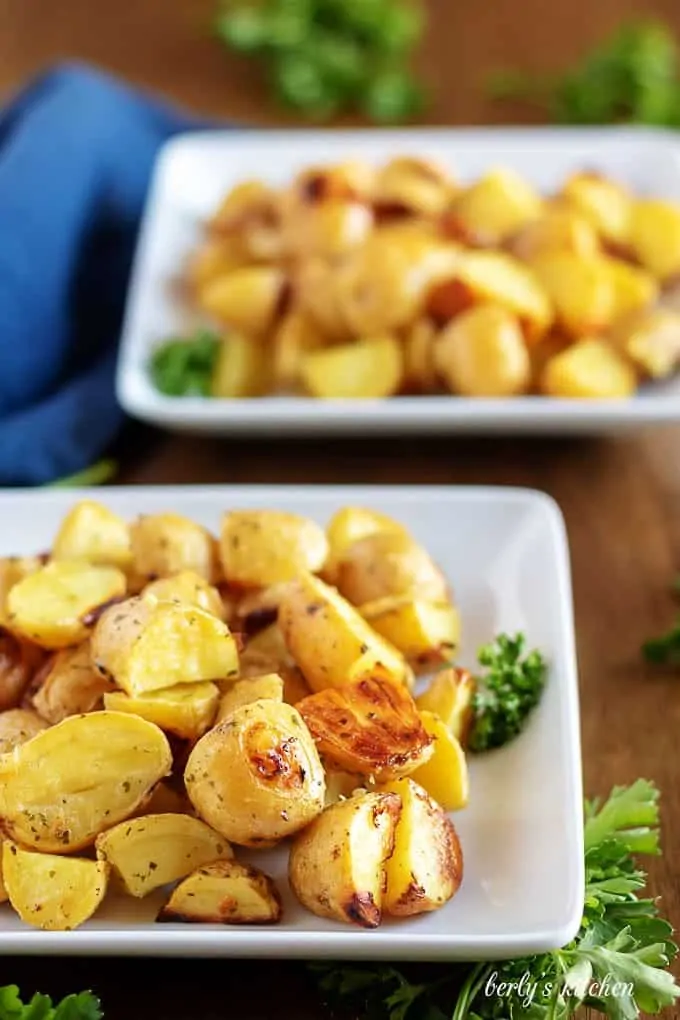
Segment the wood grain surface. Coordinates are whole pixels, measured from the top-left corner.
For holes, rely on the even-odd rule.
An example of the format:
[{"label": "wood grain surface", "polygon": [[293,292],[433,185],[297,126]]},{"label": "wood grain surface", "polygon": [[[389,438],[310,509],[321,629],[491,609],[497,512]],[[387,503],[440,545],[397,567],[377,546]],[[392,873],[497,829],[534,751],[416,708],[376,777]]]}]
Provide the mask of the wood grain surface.
[{"label": "wood grain surface", "polygon": [[[582,732],[586,787],[592,795],[645,775],[662,789],[664,857],[652,864],[652,889],[663,896],[665,913],[680,926],[680,794],[677,734],[680,728],[680,693],[677,676],[646,668],[639,659],[640,642],[668,625],[675,610],[667,586],[680,565],[680,429],[670,429],[604,439],[401,439],[283,442],[198,440],[133,428],[121,445],[124,483],[248,482],[325,483],[480,483],[531,486],[553,494],[565,514],[572,551],[582,703]],[[0,0],[0,90],[12,89],[29,74],[57,60],[75,57],[94,61],[203,112],[263,124],[288,122],[269,106],[252,67],[226,54],[208,35],[214,0],[123,0],[106,4],[83,0]],[[488,123],[528,118],[528,111],[495,108],[483,97],[481,86],[490,69],[513,63],[544,71],[564,64],[623,18],[656,13],[680,28],[678,1],[580,0],[548,5],[542,0],[430,0],[430,30],[420,59],[438,97],[428,119],[435,123]],[[316,998],[300,965],[280,961],[263,963],[17,959],[0,959],[0,984],[16,980],[28,991],[37,988],[56,994],[93,986],[104,999],[108,1020],[271,1020],[318,1020],[328,1014]]]}]

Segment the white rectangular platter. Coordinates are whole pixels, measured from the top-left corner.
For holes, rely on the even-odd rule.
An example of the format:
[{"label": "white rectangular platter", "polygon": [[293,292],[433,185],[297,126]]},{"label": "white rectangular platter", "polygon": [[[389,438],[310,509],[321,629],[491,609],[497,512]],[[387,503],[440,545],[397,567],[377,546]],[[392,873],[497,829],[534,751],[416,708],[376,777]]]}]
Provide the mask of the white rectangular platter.
[{"label": "white rectangular platter", "polygon": [[[324,524],[341,505],[365,505],[398,518],[429,549],[451,582],[463,619],[462,663],[473,667],[477,648],[501,631],[525,631],[529,644],[542,649],[551,668],[544,698],[523,734],[506,749],[470,757],[471,791],[469,807],[452,816],[462,844],[465,863],[463,884],[457,896],[440,911],[367,931],[316,918],[296,903],[286,884],[286,849],[240,855],[256,862],[276,879],[284,899],[284,921],[270,929],[154,923],[162,896],[140,900],[109,898],[92,921],[74,932],[41,932],[25,926],[7,905],[0,906],[0,954],[76,954],[387,959],[479,959],[515,956],[559,947],[575,936],[583,906],[582,792],[577,683],[568,552],[562,516],[554,503],[542,493],[507,488],[383,487],[202,487],[100,489],[87,494],[127,517],[168,510],[184,514],[217,531],[221,514],[227,508],[277,508],[308,515]],[[0,555],[48,549],[62,515],[84,493],[0,493]]]},{"label": "white rectangular platter", "polygon": [[169,398],[154,390],[146,369],[151,350],[165,338],[188,332],[197,322],[182,300],[176,281],[189,253],[197,246],[205,221],[229,188],[245,178],[258,178],[282,187],[297,170],[309,165],[360,157],[376,164],[398,154],[415,154],[441,160],[460,180],[468,180],[499,164],[514,168],[543,191],[554,190],[570,172],[586,168],[601,171],[629,185],[636,193],[680,199],[680,144],[672,132],[635,128],[558,129],[425,129],[400,130],[212,131],[182,135],[167,143],[159,156],[147,203],[130,289],[117,373],[117,398],[130,415],[173,430],[209,434],[270,435],[440,433],[596,433],[680,420],[680,379],[646,386],[630,401],[566,400],[538,397],[497,399],[432,396],[353,401],[281,396],[244,399]]}]

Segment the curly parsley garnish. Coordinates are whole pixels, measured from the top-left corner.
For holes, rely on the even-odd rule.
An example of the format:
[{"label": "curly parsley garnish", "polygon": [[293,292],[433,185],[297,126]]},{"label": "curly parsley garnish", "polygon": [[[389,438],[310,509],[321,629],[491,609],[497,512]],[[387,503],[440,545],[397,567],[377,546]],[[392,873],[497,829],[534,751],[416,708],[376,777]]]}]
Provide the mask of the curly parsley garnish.
[{"label": "curly parsley garnish", "polygon": [[168,396],[210,396],[211,383],[221,339],[217,335],[205,330],[200,330],[195,335],[185,338],[176,338],[168,340],[155,350],[150,361],[149,370],[154,384],[159,391]]},{"label": "curly parsley garnish", "polygon": [[99,1020],[103,1017],[98,999],[89,992],[70,995],[54,1006],[49,996],[37,994],[27,1003],[23,1003],[17,986],[12,985],[0,988],[0,1020]]}]

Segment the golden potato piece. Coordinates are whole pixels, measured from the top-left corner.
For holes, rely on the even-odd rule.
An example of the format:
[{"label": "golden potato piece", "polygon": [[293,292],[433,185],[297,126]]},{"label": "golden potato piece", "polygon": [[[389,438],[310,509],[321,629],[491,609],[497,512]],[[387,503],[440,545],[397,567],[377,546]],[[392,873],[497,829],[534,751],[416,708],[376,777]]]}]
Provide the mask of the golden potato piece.
[{"label": "golden potato piece", "polygon": [[337,570],[338,589],[344,597],[357,606],[389,596],[410,596],[435,601],[447,601],[449,592],[446,579],[425,548],[403,531],[378,531],[357,540],[344,551]]},{"label": "golden potato piece", "polygon": [[284,681],[278,674],[273,673],[260,676],[256,676],[238,681],[222,695],[219,705],[215,725],[217,725],[227,718],[239,707],[260,700],[270,700],[283,702]]},{"label": "golden potato piece", "polygon": [[586,259],[569,252],[549,252],[533,260],[532,267],[554,304],[558,321],[569,334],[577,338],[588,333],[601,331],[608,327],[615,318],[617,309],[615,284],[609,261],[605,257],[597,256]]},{"label": "golden potato piece", "polygon": [[325,790],[324,772],[313,740],[297,710],[289,705],[271,700],[260,700],[235,709],[228,718],[201,738],[192,751],[186,767],[185,780],[187,792],[197,812],[206,822],[232,842],[250,846],[269,844],[293,833],[309,823],[323,809]]},{"label": "golden potato piece", "polygon": [[287,590],[288,580],[257,589],[248,589],[241,593],[235,608],[236,629],[240,632],[252,637],[276,623],[279,606]]},{"label": "golden potato piece", "polygon": [[295,258],[332,258],[352,249],[366,240],[373,228],[373,213],[370,207],[363,202],[345,198],[329,198],[321,202],[298,203],[291,210],[285,222],[284,233],[286,250]]},{"label": "golden potato piece", "polygon": [[673,276],[680,272],[680,204],[653,199],[640,199],[633,204],[631,219],[631,245],[638,260],[654,275],[663,280]]},{"label": "golden potato piece", "polygon": [[406,391],[417,393],[432,393],[437,389],[439,381],[437,368],[435,362],[435,343],[437,335],[436,326],[428,319],[417,319],[409,328],[404,339],[404,379],[403,384]]},{"label": "golden potato piece", "polygon": [[249,263],[251,259],[245,248],[242,237],[234,234],[208,238],[190,256],[185,267],[185,277],[190,296],[194,298],[206,286],[215,280]]},{"label": "golden potato piece", "polygon": [[556,251],[567,252],[582,258],[589,258],[597,254],[600,250],[598,235],[591,222],[577,210],[566,205],[554,203],[545,208],[537,219],[525,224],[511,240],[510,249],[515,256],[531,264],[534,258]]},{"label": "golden potato piece", "polygon": [[392,793],[364,793],[330,806],[301,833],[294,839],[289,858],[289,879],[292,889],[302,905],[316,915],[355,924],[367,928],[377,928],[381,921],[384,890],[385,864],[393,851],[396,825],[401,811],[401,800]]},{"label": "golden potato piece", "polygon": [[671,375],[680,364],[680,312],[663,308],[640,310],[622,318],[615,323],[607,337],[614,347],[633,363],[642,375],[655,379],[661,379]]},{"label": "golden potato piece", "polygon": [[[247,639],[246,646],[240,656],[240,678],[253,677],[268,673],[276,673],[285,679],[289,672],[296,669],[295,663],[289,652],[280,629],[277,623],[274,623]],[[223,690],[231,689],[231,683],[223,686]]]},{"label": "golden potato piece", "polygon": [[314,397],[329,399],[379,399],[389,397],[397,392],[401,384],[404,369],[402,348],[398,340],[392,335],[384,335],[322,350],[308,352],[303,356],[300,366],[300,378],[306,390]]},{"label": "golden potato piece", "polygon": [[632,200],[629,193],[621,186],[612,180],[595,173],[584,172],[572,175],[564,184],[561,195],[587,218],[605,240],[619,244],[626,244],[630,233]]},{"label": "golden potato piece", "polygon": [[274,387],[285,390],[296,386],[299,380],[301,363],[305,353],[325,345],[326,337],[309,315],[298,309],[294,309],[285,315],[272,338],[272,370]]},{"label": "golden potato piece", "polygon": [[245,266],[211,280],[199,289],[197,300],[199,308],[226,326],[254,337],[266,333],[272,326],[282,302],[286,283],[284,272],[276,266]]},{"label": "golden potato piece", "polygon": [[41,682],[32,699],[33,706],[40,715],[51,724],[55,724],[70,716],[91,712],[101,707],[105,693],[114,689],[111,681],[101,675],[95,668],[92,661],[90,641],[87,640],[79,645],[56,653],[40,672]]},{"label": "golden potato piece", "polygon": [[351,506],[342,508],[333,515],[326,529],[329,546],[329,554],[323,570],[325,578],[333,583],[336,578],[337,566],[347,549],[355,542],[371,534],[378,532],[396,532],[408,534],[404,526],[387,515],[367,508]]},{"label": "golden potato piece", "polygon": [[637,377],[634,370],[610,344],[598,339],[592,338],[583,340],[550,360],[544,370],[541,382],[543,391],[550,396],[568,398],[620,399],[632,396],[637,386]]},{"label": "golden potato piece", "polygon": [[460,642],[460,617],[456,608],[448,602],[436,602],[404,596],[389,596],[360,606],[361,613],[374,629],[398,649],[415,668],[421,669],[451,661]]},{"label": "golden potato piece", "polygon": [[227,582],[237,587],[258,588],[289,581],[306,570],[316,572],[322,568],[328,552],[327,540],[323,529],[312,520],[295,514],[274,510],[234,510],[225,514],[222,520],[220,540],[221,562]]},{"label": "golden potato piece", "polygon": [[272,924],[278,922],[282,915],[281,898],[272,879],[257,868],[241,864],[232,859],[215,861],[200,868],[178,885],[156,920],[170,922],[225,924]]},{"label": "golden potato piece", "polygon": [[233,851],[226,840],[198,819],[184,814],[163,813],[144,816],[120,823],[97,837],[96,842],[97,859],[107,863],[121,882],[126,892],[135,897],[144,897],[157,888],[184,878],[196,869],[218,859],[233,857]]},{"label": "golden potato piece", "polygon": [[412,697],[405,687],[377,673],[340,688],[329,688],[311,695],[298,703],[297,707],[312,735],[323,758],[332,768],[382,780],[386,780],[410,774],[429,759],[433,752],[433,741],[425,729]]},{"label": "golden potato piece", "polygon": [[207,582],[204,577],[192,570],[186,569],[176,574],[160,578],[145,586],[142,593],[145,600],[151,598],[160,601],[174,601],[184,605],[197,607],[216,616],[220,619],[224,619],[225,614],[223,601],[217,588]]},{"label": "golden potato piece", "polygon": [[465,754],[459,742],[441,718],[430,711],[421,711],[420,716],[424,727],[428,735],[434,742],[434,751],[426,762],[411,773],[411,778],[426,790],[429,795],[446,811],[455,811],[463,808],[467,805],[469,797],[469,778]]},{"label": "golden potato piece", "polygon": [[472,721],[472,699],[475,689],[475,682],[469,671],[458,668],[450,668],[437,673],[425,691],[415,698],[416,705],[421,712],[426,711],[438,716],[461,745],[465,746]]},{"label": "golden potato piece", "polygon": [[47,728],[48,723],[35,712],[27,709],[15,708],[0,712],[0,756],[10,751],[16,746],[25,743],[38,733]]},{"label": "golden potato piece", "polygon": [[171,772],[172,757],[168,741],[160,729],[139,717],[116,712],[103,711],[66,719],[55,726],[41,732],[0,759],[0,812],[7,834],[22,844],[44,852],[69,853],[90,845],[101,831],[132,815],[159,781]]},{"label": "golden potato piece", "polygon": [[325,808],[352,796],[358,792],[365,792],[365,779],[360,775],[328,769],[326,773],[326,785]]},{"label": "golden potato piece", "polygon": [[387,884],[383,902],[384,913],[397,916],[410,916],[437,910],[454,896],[461,884],[463,875],[463,858],[460,844],[453,825],[440,805],[435,802],[422,787],[409,778],[402,778],[380,786],[379,792],[396,794],[401,799],[402,809],[396,828],[394,850],[386,863]]},{"label": "golden potato piece", "polygon": [[8,901],[8,895],[3,880],[3,869],[2,864],[3,850],[5,842],[0,835],[0,905]]},{"label": "golden potato piece", "polygon": [[334,589],[312,575],[307,573],[292,584],[280,608],[279,625],[287,646],[309,685],[315,691],[342,686],[369,673],[379,666],[395,680],[407,684],[412,684],[412,671],[401,654],[371,628],[356,609]]},{"label": "golden potato piece", "polygon": [[45,557],[6,557],[0,558],[0,627],[11,630],[7,603],[7,599],[11,588],[28,575],[41,569],[45,562]]},{"label": "golden potato piece", "polygon": [[49,563],[13,586],[8,595],[7,608],[12,629],[45,648],[58,649],[81,642],[87,637],[103,605],[120,600],[125,594],[127,585],[124,574],[115,567],[92,566],[88,562],[63,560]]},{"label": "golden potato piece", "polygon": [[186,570],[192,570],[211,583],[216,579],[215,547],[213,538],[207,530],[188,518],[172,513],[161,513],[141,516],[131,526],[131,538],[135,572],[150,581],[171,576]]},{"label": "golden potato piece", "polygon": [[114,566],[124,569],[129,566],[132,560],[132,555],[129,526],[127,522],[103,505],[92,500],[83,500],[74,505],[63,520],[53,544],[52,554],[54,559],[73,560],[83,560],[95,565]]},{"label": "golden potato piece", "polygon": [[292,282],[298,308],[304,316],[308,317],[324,338],[334,342],[343,342],[352,338],[352,332],[343,314],[343,297],[339,280],[338,265],[343,266],[347,260],[347,256],[339,259],[327,260],[317,258],[305,260],[301,265],[295,268]]},{"label": "golden potato piece", "polygon": [[271,201],[273,194],[270,188],[261,181],[256,179],[249,179],[242,181],[228,191],[223,198],[208,224],[208,228],[211,234],[220,237],[227,235],[232,231],[238,230],[249,217],[265,203]]},{"label": "golden potato piece", "polygon": [[33,927],[48,931],[67,931],[77,928],[92,916],[103,900],[106,892],[109,868],[104,862],[72,857],[64,857],[49,853],[38,853],[22,848],[7,840],[2,846],[3,880],[10,903],[23,921]]},{"label": "golden potato piece", "polygon": [[182,684],[133,696],[129,696],[121,691],[114,691],[103,696],[106,709],[138,715],[165,731],[187,740],[196,740],[206,732],[214,723],[218,707],[220,695],[218,686],[210,681],[188,684]]},{"label": "golden potato piece", "polygon": [[412,156],[403,156],[391,159],[380,171],[375,182],[374,199],[378,207],[397,207],[413,214],[435,217],[444,212],[456,190],[456,186],[447,169],[438,165],[435,161]]},{"label": "golden potato piece", "polygon": [[456,199],[447,217],[454,219],[459,231],[457,235],[468,243],[484,247],[500,245],[528,222],[539,216],[544,202],[532,186],[511,169],[499,168],[486,174],[459,195]]},{"label": "golden potato piece", "polygon": [[500,305],[480,304],[463,313],[451,322],[438,336],[434,350],[435,365],[451,392],[473,397],[507,397],[526,392],[531,382],[531,362],[520,324],[516,316]]},{"label": "golden potato piece", "polygon": [[210,613],[193,606],[134,597],[104,612],[98,622],[92,637],[92,660],[103,676],[111,679],[129,695],[135,696],[181,684],[189,684],[218,679],[236,678],[238,674],[238,656],[236,642],[225,623]]},{"label": "golden potato piece", "polygon": [[141,807],[135,813],[136,817],[158,814],[181,814],[193,816],[193,808],[184,790],[180,791],[166,781],[161,781],[157,785]]},{"label": "golden potato piece", "polygon": [[29,642],[19,639],[7,631],[0,629],[0,712],[19,706],[33,679],[44,662],[44,654],[42,650]]},{"label": "golden potato piece", "polygon": [[262,346],[249,337],[233,331],[222,337],[211,382],[211,393],[212,397],[229,399],[261,396],[269,390],[271,382],[270,355]]},{"label": "golden potato piece", "polygon": [[650,273],[621,259],[613,258],[607,258],[608,269],[612,279],[614,291],[614,301],[613,320],[632,312],[649,306],[658,299],[659,285]]}]

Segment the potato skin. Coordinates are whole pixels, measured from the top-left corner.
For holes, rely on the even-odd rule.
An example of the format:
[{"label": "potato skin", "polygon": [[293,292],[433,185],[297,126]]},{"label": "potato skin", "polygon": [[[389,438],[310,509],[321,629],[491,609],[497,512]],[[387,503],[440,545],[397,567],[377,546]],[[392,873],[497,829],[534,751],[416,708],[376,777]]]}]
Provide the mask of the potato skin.
[{"label": "potato skin", "polygon": [[225,514],[222,521],[220,540],[221,562],[227,582],[238,587],[257,588],[270,586],[291,580],[304,571],[318,572],[322,567],[329,550],[324,530],[312,520],[298,515],[274,510],[237,510]]},{"label": "potato skin", "polygon": [[188,518],[172,513],[163,513],[151,515],[143,515],[133,522],[130,528],[134,572],[149,581],[179,573],[185,570],[192,570],[211,584],[215,578],[214,546],[212,537],[206,529]]},{"label": "potato skin", "polygon": [[333,585],[337,580],[337,567],[346,552],[354,543],[367,536],[379,532],[394,532],[408,534],[404,526],[387,515],[363,507],[345,506],[335,513],[329,522],[326,531],[329,544],[329,555],[323,569],[323,578]]},{"label": "potato skin", "polygon": [[337,582],[340,593],[354,605],[359,606],[389,596],[408,596],[433,601],[447,601],[449,593],[446,580],[426,550],[405,533],[381,531],[361,538],[346,549],[338,565]]},{"label": "potato skin", "polygon": [[282,915],[281,897],[272,879],[257,868],[241,864],[234,860],[217,860],[200,868],[177,886],[156,920],[160,922],[205,923],[232,925],[255,924],[270,924],[278,922]]},{"label": "potato skin", "polygon": [[289,859],[289,882],[299,901],[314,914],[370,928],[379,927],[382,915],[382,904],[385,882],[384,864],[393,851],[395,830],[401,811],[401,800],[392,793],[362,793],[329,807],[294,839]]},{"label": "potato skin", "polygon": [[260,700],[239,707],[224,721],[201,738],[192,751],[185,770],[185,781],[187,792],[199,816],[231,842],[249,846],[268,844],[295,832],[312,820],[323,808],[325,792],[324,772],[314,742],[299,713],[292,706],[270,700]]},{"label": "potato skin", "polygon": [[0,629],[0,712],[16,707],[20,704],[34,677],[44,661],[44,652],[34,644],[18,638],[7,631]]},{"label": "potato skin", "polygon": [[88,713],[102,706],[104,694],[114,689],[112,683],[98,672],[92,664],[90,642],[88,640],[73,648],[64,650],[55,654],[40,672],[40,685],[31,700],[37,712],[51,724],[55,724],[70,716]]},{"label": "potato skin", "polygon": [[7,753],[17,746],[26,742],[38,733],[47,728],[48,723],[33,711],[21,708],[16,708],[0,712],[0,755]]}]

